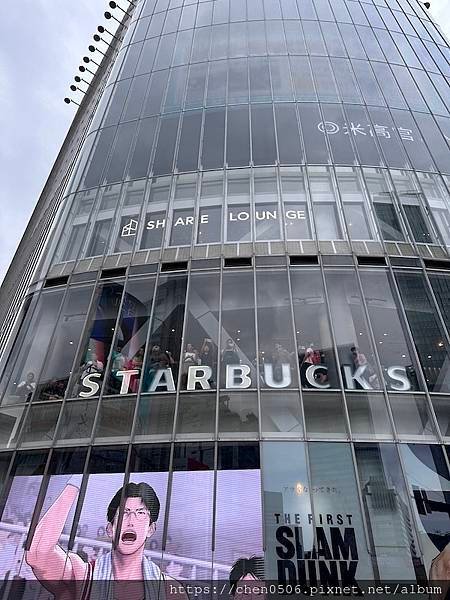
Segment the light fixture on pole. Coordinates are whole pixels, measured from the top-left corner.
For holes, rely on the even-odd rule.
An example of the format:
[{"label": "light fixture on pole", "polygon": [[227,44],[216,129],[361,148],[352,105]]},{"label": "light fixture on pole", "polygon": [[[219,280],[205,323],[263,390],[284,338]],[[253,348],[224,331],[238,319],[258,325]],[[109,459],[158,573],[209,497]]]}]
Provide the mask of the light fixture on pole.
[{"label": "light fixture on pole", "polygon": [[88,72],[92,75],[95,75],[95,73],[88,68],[83,65],[80,65],[79,67],[79,71],[83,73]]},{"label": "light fixture on pole", "polygon": [[66,97],[65,96],[64,101],[66,104],[70,104],[72,103],[78,106],[80,106],[80,104],[72,99],[68,97]]},{"label": "light fixture on pole", "polygon": [[104,56],[106,56],[105,53],[100,50],[94,46],[93,45],[89,45],[88,48],[89,51],[93,53],[97,51],[98,52]]},{"label": "light fixture on pole", "polygon": [[102,25],[100,25],[97,27],[97,31],[100,33],[107,33],[112,37],[118,40],[120,40],[120,38],[119,38]]},{"label": "light fixture on pole", "polygon": [[73,84],[71,84],[70,87],[71,91],[75,92],[78,91],[82,93],[83,95],[86,94],[86,91],[83,90],[77,86]]},{"label": "light fixture on pole", "polygon": [[119,23],[120,25],[121,23],[121,21],[120,21],[115,17],[108,11],[107,10],[104,14],[104,15],[107,20],[112,19],[113,19]]},{"label": "light fixture on pole", "polygon": [[89,82],[83,78],[77,75],[74,78],[75,82],[78,83],[84,82],[88,87],[90,86],[90,82]]},{"label": "light fixture on pole", "polygon": [[115,1],[111,0],[109,3],[110,8],[114,9],[118,8],[120,10],[126,15],[130,16],[131,18],[131,14],[126,11],[118,5]]},{"label": "light fixture on pole", "polygon": [[95,61],[87,56],[84,56],[83,58],[83,62],[87,64],[89,64],[91,62],[97,66],[98,67],[101,65]]}]

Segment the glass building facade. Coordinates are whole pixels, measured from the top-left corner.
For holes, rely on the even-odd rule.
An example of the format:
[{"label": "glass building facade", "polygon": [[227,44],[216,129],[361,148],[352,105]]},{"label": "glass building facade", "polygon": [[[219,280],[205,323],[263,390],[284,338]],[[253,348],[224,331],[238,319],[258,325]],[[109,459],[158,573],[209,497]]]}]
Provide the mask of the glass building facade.
[{"label": "glass building facade", "polygon": [[[255,557],[255,577],[285,584],[325,584],[399,580],[423,583],[441,578],[450,531],[450,47],[419,2],[407,0],[142,0],[135,5],[35,280],[25,300],[21,322],[0,370],[0,529],[5,549],[0,555],[0,578],[39,579],[50,592],[63,573],[38,570],[35,546],[42,524],[68,489],[75,490],[55,538],[62,556],[98,565],[110,555],[113,538],[107,507],[118,490],[130,483],[149,484],[160,501],[159,515],[147,514],[154,527],[145,546],[145,557],[161,576],[181,580],[229,580],[235,561]],[[124,491],[117,514],[127,522],[138,522],[139,513],[129,514]]]}]

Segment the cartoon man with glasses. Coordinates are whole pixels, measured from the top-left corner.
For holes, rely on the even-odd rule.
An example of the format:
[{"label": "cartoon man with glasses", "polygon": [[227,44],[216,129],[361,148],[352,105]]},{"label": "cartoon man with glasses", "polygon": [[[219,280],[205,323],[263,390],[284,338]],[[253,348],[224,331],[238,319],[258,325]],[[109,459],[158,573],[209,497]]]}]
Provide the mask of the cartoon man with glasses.
[{"label": "cartoon man with glasses", "polygon": [[[153,488],[146,483],[130,483],[117,491],[108,506],[106,533],[113,542],[113,549],[92,562],[86,562],[76,553],[65,551],[58,543],[69,513],[78,495],[81,477],[73,476],[60,495],[38,523],[29,549],[26,553],[26,560],[32,569],[37,579],[57,598],[72,600],[92,600],[96,598],[104,600],[145,600],[164,599],[169,597],[168,588],[164,583],[172,578],[162,572],[158,566],[144,554],[146,542],[155,532],[160,509],[160,502]],[[122,523],[118,532],[119,508],[122,497],[124,503]],[[177,600],[186,600],[185,594],[177,593]]]}]

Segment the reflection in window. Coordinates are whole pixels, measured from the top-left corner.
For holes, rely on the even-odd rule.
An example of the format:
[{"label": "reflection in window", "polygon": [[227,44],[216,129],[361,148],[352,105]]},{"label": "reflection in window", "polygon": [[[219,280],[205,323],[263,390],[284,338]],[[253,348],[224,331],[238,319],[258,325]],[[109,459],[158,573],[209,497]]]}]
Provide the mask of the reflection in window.
[{"label": "reflection in window", "polygon": [[430,221],[421,202],[421,194],[418,190],[417,185],[408,171],[391,171],[396,191],[401,203],[414,240],[419,243],[431,243],[435,242]]},{"label": "reflection in window", "polygon": [[406,314],[428,387],[429,391],[442,392],[450,391],[450,359],[444,333],[442,329],[433,303],[422,275],[418,273],[398,272],[396,277]]},{"label": "reflection in window", "polygon": [[94,227],[86,254],[87,257],[102,255],[106,254],[112,222],[112,219],[107,219],[103,220],[99,220],[95,223]]},{"label": "reflection in window", "polygon": [[277,271],[261,271],[257,272],[256,282],[257,294],[257,305],[259,348],[259,364],[261,384],[265,387],[274,387],[283,388],[295,386],[297,381],[297,374],[292,326],[291,309],[287,277],[285,272]]},{"label": "reflection in window", "polygon": [[[79,366],[76,371],[72,391],[72,397],[77,396],[82,392],[84,397],[98,395],[112,344],[116,322],[123,290],[123,283],[109,283],[99,287],[96,292],[85,334],[86,340],[82,347]],[[89,381],[88,385],[84,384]]]},{"label": "reflection in window", "polygon": [[52,342],[50,351],[46,358],[44,368],[39,379],[38,390],[36,398],[40,400],[62,400],[65,394],[79,342],[82,332],[93,288],[90,286],[69,288],[57,326],[52,338]]},{"label": "reflection in window", "polygon": [[381,364],[386,385],[388,389],[402,391],[417,390],[421,387],[419,383],[417,369],[409,341],[406,337],[406,326],[402,321],[397,305],[396,295],[393,284],[386,270],[374,269],[369,271],[360,271],[363,293],[369,315],[377,349]]},{"label": "reflection in window", "polygon": [[418,172],[417,174],[423,193],[437,229],[444,245],[450,246],[450,198],[439,176],[431,174]]},{"label": "reflection in window", "polygon": [[258,401],[255,392],[221,392],[219,396],[218,414],[219,428],[219,434],[227,434],[227,436],[240,438],[245,433],[252,433],[256,436],[258,429]]},{"label": "reflection in window", "polygon": [[393,434],[385,398],[383,394],[377,393],[361,393],[355,394],[347,393],[346,398],[347,408],[349,416],[350,426],[353,438],[378,439],[393,439]]},{"label": "reflection in window", "polygon": [[[289,538],[294,537],[295,525],[293,516],[298,515],[301,520],[299,524],[304,552],[310,552],[313,547],[314,539],[313,526],[308,520],[308,515],[312,515],[311,504],[311,496],[305,450],[305,444],[298,442],[264,442],[261,447],[262,476],[264,500],[264,516],[265,540],[277,540],[277,533],[282,526]],[[278,580],[279,575],[278,566],[280,559],[276,551],[276,545],[271,543],[267,545],[265,556],[265,577],[269,580]],[[277,519],[277,515],[283,517],[289,514],[290,522],[286,523]]]},{"label": "reflection in window", "polygon": [[311,196],[313,204],[313,211],[315,222],[316,232],[318,240],[330,240],[343,239],[342,231],[340,221],[337,210],[337,202],[333,187],[330,170],[326,167],[309,167],[308,170]]},{"label": "reflection in window", "polygon": [[[154,278],[148,279],[129,280],[123,300],[116,338],[112,349],[110,371],[106,389],[106,393],[110,394],[127,393],[137,393],[142,372],[146,342],[152,306],[154,286]],[[135,371],[128,382],[124,380],[123,371]]]},{"label": "reflection in window", "polygon": [[244,365],[250,369],[248,375],[252,381],[252,387],[256,387],[255,373],[256,355],[254,297],[253,274],[247,271],[240,272],[227,272],[223,274],[222,293],[221,351],[220,355],[221,369],[221,387],[225,387],[227,366]]},{"label": "reflection in window", "polygon": [[420,574],[420,552],[413,531],[412,516],[409,507],[408,494],[396,448],[393,444],[377,444],[355,444],[355,451],[363,505],[371,534],[369,538],[371,553],[375,558],[381,580],[392,580],[398,577],[400,572],[406,579],[415,580]]},{"label": "reflection in window", "polygon": [[447,544],[450,533],[450,516],[447,509],[448,505],[448,496],[450,491],[448,466],[445,461],[442,448],[438,446],[421,444],[400,444],[399,448],[403,459],[410,498],[419,535],[426,571],[429,572],[432,562],[444,549]]},{"label": "reflection in window", "polygon": [[[177,380],[185,304],[187,276],[177,276],[163,276],[159,278],[149,340],[149,348],[146,359],[144,376],[143,391],[174,391]],[[169,381],[172,372],[173,382]]]},{"label": "reflection in window", "polygon": [[303,430],[300,403],[300,399],[297,392],[291,393],[284,393],[264,391],[261,395],[261,424],[262,434],[265,438],[288,437],[292,437],[297,438],[302,435]]},{"label": "reflection in window", "polygon": [[186,321],[184,338],[185,342],[182,357],[182,375],[181,379],[184,390],[188,382],[189,367],[203,367],[208,368],[209,375],[206,379],[210,387],[216,387],[217,381],[217,361],[219,322],[219,273],[213,274],[192,273],[191,277],[186,315]]},{"label": "reflection in window", "polygon": [[43,365],[48,348],[51,341],[59,310],[63,297],[63,290],[44,292],[40,298],[30,321],[24,323],[24,327],[27,327],[27,334],[17,357],[13,371],[6,391],[2,401],[2,405],[26,403],[30,401],[36,387],[36,383]]},{"label": "reflection in window", "polygon": [[364,168],[364,174],[367,187],[372,200],[377,221],[380,232],[384,241],[403,241],[404,237],[401,226],[399,221],[398,212],[394,202],[394,193],[391,191],[383,170],[379,169]]},{"label": "reflection in window", "polygon": [[369,240],[374,239],[374,227],[369,209],[359,176],[359,170],[349,167],[336,167],[336,173],[340,196],[342,201],[344,214],[348,233],[351,240]]},{"label": "reflection in window", "polygon": [[177,246],[190,245],[192,238],[194,219],[194,213],[192,209],[179,209],[173,211],[172,220],[172,225],[170,241],[170,246]]},{"label": "reflection in window", "polygon": [[240,171],[229,171],[227,183],[227,209],[226,226],[227,230],[226,237],[226,241],[249,241],[251,237],[250,200],[250,173],[246,170]]},{"label": "reflection in window", "polygon": [[270,169],[258,169],[254,171],[254,191],[255,213],[255,232],[256,240],[276,240],[280,239],[280,219],[278,199],[277,179],[275,170]]},{"label": "reflection in window", "polygon": [[375,356],[366,322],[362,300],[354,271],[326,269],[325,275],[332,320],[344,384],[347,389],[380,389],[381,383]]},{"label": "reflection in window", "polygon": [[284,212],[285,235],[287,240],[311,239],[311,227],[309,211],[306,200],[306,193],[303,173],[297,169],[281,168],[281,190]]},{"label": "reflection in window", "polygon": [[339,386],[324,291],[322,277],[318,269],[305,268],[301,269],[291,269],[291,284],[299,366],[300,366],[301,385],[305,388],[338,388]]}]

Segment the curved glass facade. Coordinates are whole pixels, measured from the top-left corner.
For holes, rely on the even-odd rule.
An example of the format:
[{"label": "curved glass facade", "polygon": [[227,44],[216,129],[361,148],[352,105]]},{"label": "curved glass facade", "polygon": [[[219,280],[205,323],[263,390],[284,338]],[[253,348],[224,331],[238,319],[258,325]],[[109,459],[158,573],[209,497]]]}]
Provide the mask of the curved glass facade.
[{"label": "curved glass facade", "polygon": [[[142,533],[138,568],[144,580],[227,580],[232,584],[246,576],[288,585],[441,580],[450,541],[449,493],[450,393],[450,48],[419,3],[408,0],[366,2],[353,0],[149,0],[138,2],[96,113],[49,247],[0,379],[0,469],[5,475],[0,498],[0,531],[7,533],[7,551],[0,556],[0,576],[39,580],[56,596],[63,578],[83,581],[120,579],[115,553],[126,554]],[[52,571],[44,566],[52,551],[60,556]],[[52,543],[41,542],[48,527]],[[156,593],[144,584],[145,598]]]}]

